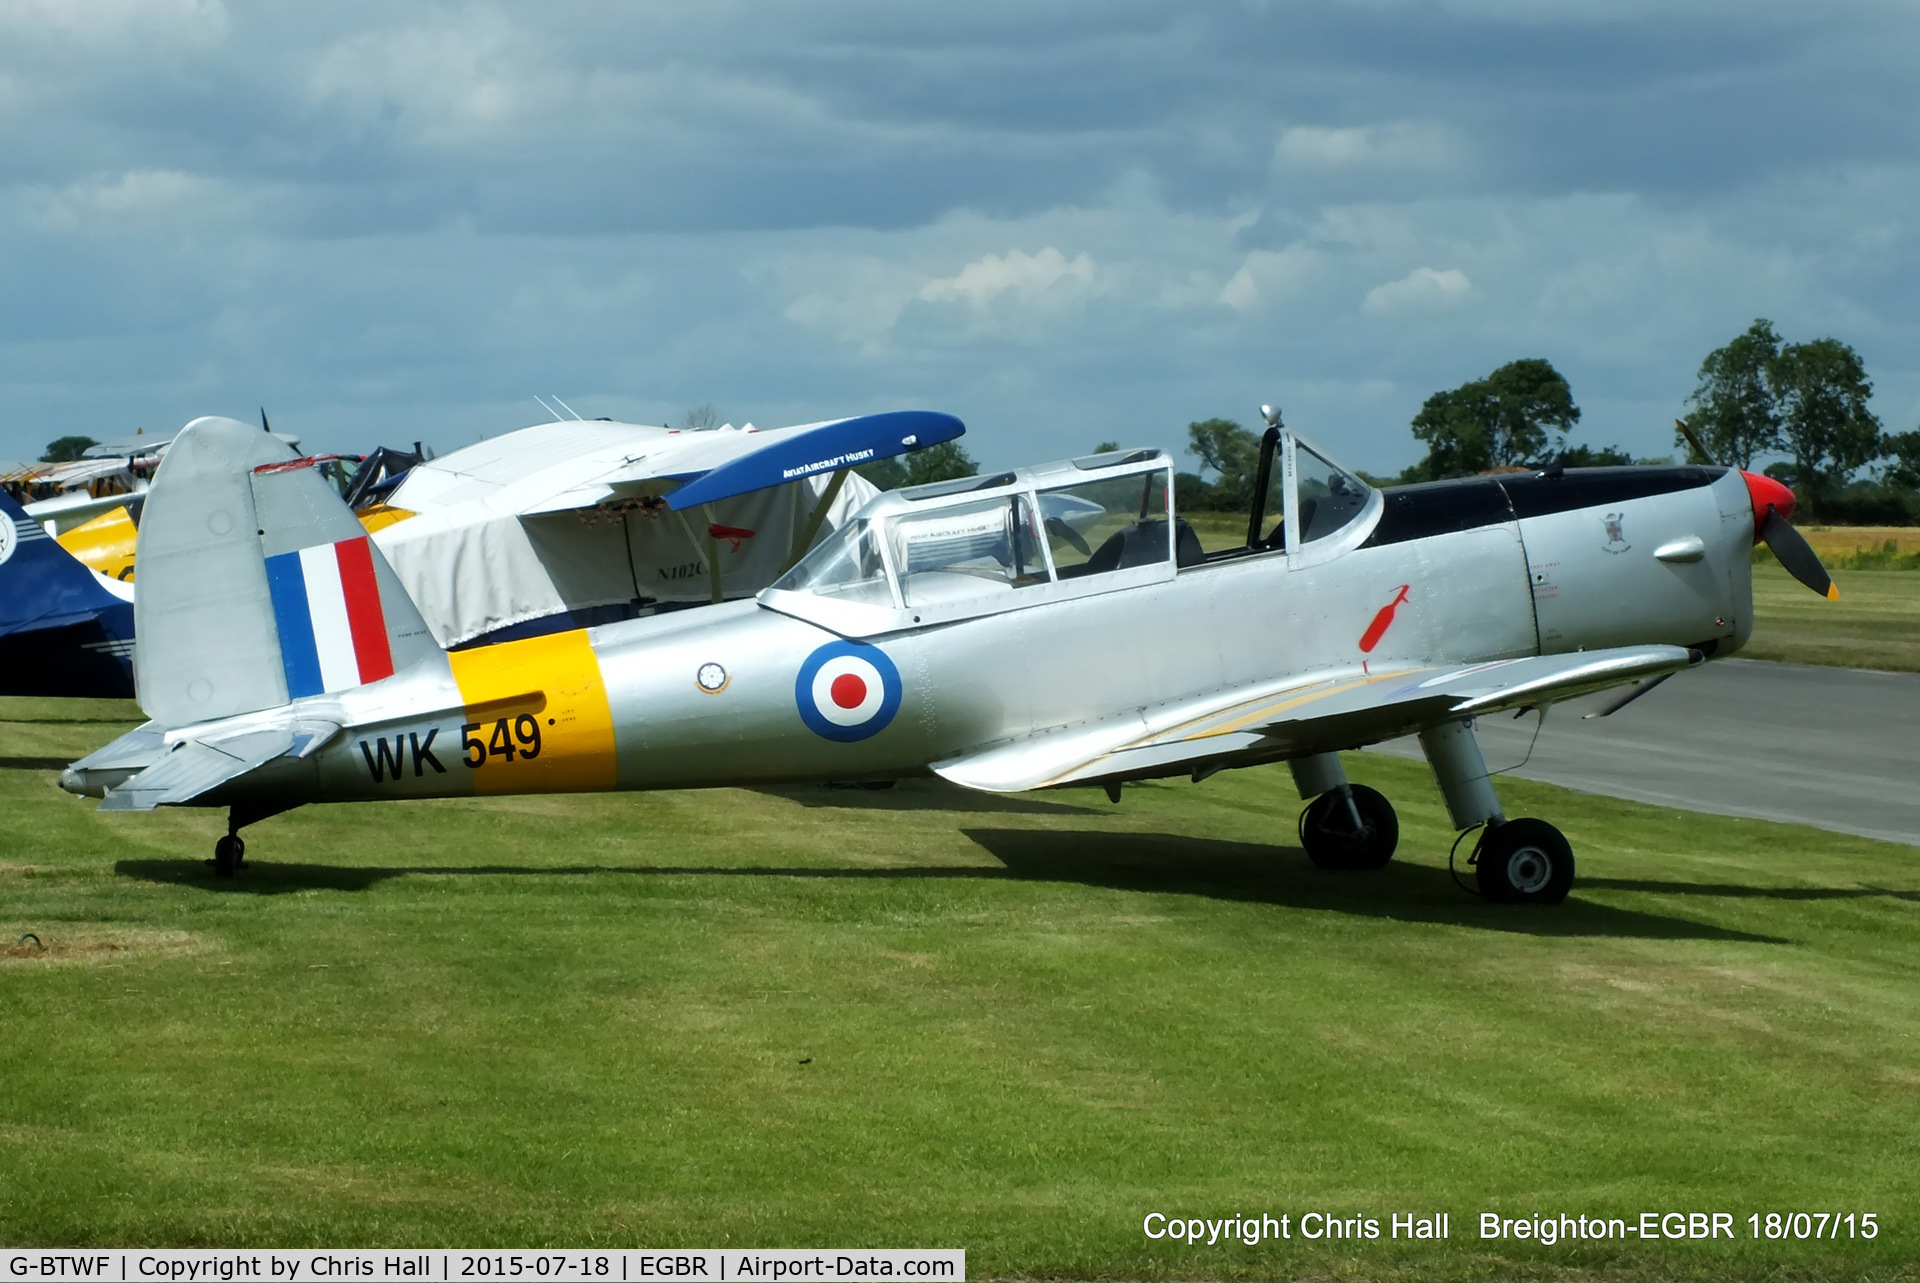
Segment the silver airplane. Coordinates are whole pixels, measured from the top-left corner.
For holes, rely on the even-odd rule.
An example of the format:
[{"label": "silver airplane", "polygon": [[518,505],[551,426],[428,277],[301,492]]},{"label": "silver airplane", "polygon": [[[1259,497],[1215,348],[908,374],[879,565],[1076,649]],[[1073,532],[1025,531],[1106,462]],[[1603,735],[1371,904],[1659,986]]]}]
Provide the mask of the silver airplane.
[{"label": "silver airplane", "polygon": [[215,872],[230,877],[245,857],[242,826],[307,803],[501,794],[892,780],[929,774],[988,792],[1100,785],[1118,802],[1122,783],[1286,760],[1303,800],[1299,840],[1316,865],[1355,868],[1384,866],[1398,843],[1395,810],[1376,790],[1347,782],[1339,752],[1415,732],[1458,830],[1482,829],[1472,859],[1480,891],[1496,902],[1555,903],[1566,897],[1576,868],[1566,837],[1542,819],[1507,819],[1474,736],[1474,719],[1665,676],[1740,648],[1752,632],[1751,546],[1763,537],[1818,592],[1832,585],[1790,524],[1792,492],[1767,478],[1712,466],[1567,469],[1376,489],[1343,470],[1269,412],[1256,490],[1238,546],[1209,552],[1173,507],[1173,461],[1161,450],[1121,451],[882,494],[754,600],[467,649],[442,650],[353,514],[305,462],[271,455],[246,426],[207,419],[180,437],[152,485],[139,535],[137,695],[151,721],[68,768],[62,786],[124,811],[178,805],[229,807],[228,833],[214,847]]}]

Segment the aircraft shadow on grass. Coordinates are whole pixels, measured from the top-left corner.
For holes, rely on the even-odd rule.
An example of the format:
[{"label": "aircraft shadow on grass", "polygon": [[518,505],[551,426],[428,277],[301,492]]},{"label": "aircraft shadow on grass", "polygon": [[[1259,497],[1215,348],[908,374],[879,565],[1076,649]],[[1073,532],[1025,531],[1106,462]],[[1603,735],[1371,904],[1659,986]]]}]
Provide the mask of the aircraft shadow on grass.
[{"label": "aircraft shadow on grass", "polygon": [[63,770],[69,765],[71,758],[53,757],[16,756],[18,757],[0,757],[0,770],[58,771]]},{"label": "aircraft shadow on grass", "polygon": [[[1576,898],[1548,909],[1490,905],[1460,891],[1444,869],[1398,862],[1371,873],[1316,870],[1296,847],[1259,845],[1145,832],[995,829],[963,829],[964,834],[1000,862],[1000,866],[839,867],[704,867],[644,865],[355,867],[271,862],[249,863],[240,878],[216,879],[209,862],[190,860],[122,860],[114,866],[120,876],[229,894],[275,895],[313,889],[363,891],[390,878],[412,875],[557,877],[606,876],[886,880],[901,879],[1012,880],[1066,883],[1133,892],[1192,895],[1221,900],[1541,936],[1717,940],[1780,945],[1788,940],[1658,914],[1597,904]],[[1593,880],[1588,886],[1691,892],[1690,885]]]}]

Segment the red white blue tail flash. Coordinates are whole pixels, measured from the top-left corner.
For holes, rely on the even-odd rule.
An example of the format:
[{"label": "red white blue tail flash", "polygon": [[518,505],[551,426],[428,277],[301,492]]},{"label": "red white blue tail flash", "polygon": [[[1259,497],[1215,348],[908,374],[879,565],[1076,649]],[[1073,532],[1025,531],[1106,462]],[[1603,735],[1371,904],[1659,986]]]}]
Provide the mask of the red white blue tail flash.
[{"label": "red white blue tail flash", "polygon": [[840,742],[854,742],[874,736],[891,722],[902,699],[902,683],[896,666],[878,647],[842,641],[819,646],[801,666],[796,682],[795,700],[803,722],[818,736]]},{"label": "red white blue tail flash", "polygon": [[265,562],[289,693],[294,698],[346,689],[390,676],[394,668],[368,541],[364,536],[269,557]]}]

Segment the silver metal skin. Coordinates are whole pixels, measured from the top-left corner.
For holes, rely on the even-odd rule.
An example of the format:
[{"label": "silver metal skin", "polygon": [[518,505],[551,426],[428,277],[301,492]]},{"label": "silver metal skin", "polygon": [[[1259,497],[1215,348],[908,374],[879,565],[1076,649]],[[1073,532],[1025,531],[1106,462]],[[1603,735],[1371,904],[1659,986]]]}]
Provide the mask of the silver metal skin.
[{"label": "silver metal skin", "polygon": [[1289,764],[1299,796],[1303,799],[1310,799],[1335,789],[1347,786],[1347,778],[1337,753],[1318,753],[1292,759]]},{"label": "silver metal skin", "polygon": [[[1135,451],[1020,470],[952,489],[891,492],[874,498],[840,534],[871,533],[878,572],[861,597],[809,591],[805,583],[844,543],[838,535],[756,599],[425,659],[385,680],[215,722],[147,727],[68,769],[63,786],[138,808],[158,804],[228,805],[255,816],[310,802],[589,789],[639,789],[896,779],[935,772],[972,787],[1016,789],[1177,775],[1290,758],[1303,797],[1345,785],[1337,752],[1419,731],[1458,828],[1503,817],[1467,719],[1495,708],[1533,707],[1737,651],[1751,633],[1753,509],[1738,471],[1694,468],[1659,492],[1576,507],[1578,477],[1562,492],[1536,477],[1525,501],[1542,513],[1448,523],[1449,491],[1336,490],[1319,501],[1347,515],[1335,530],[1304,529],[1311,446],[1275,427],[1285,543],[1193,563],[1171,503],[1173,463],[1160,451]],[[963,533],[997,506],[1049,536],[1010,554],[1026,573],[985,587],[950,568],[920,569],[902,531],[938,517]],[[1068,526],[1099,519],[1098,507],[1065,491],[1097,482],[1139,488],[1144,511],[1125,536],[1141,563],[1071,578]],[[180,745],[214,746],[244,731],[253,757],[271,751],[270,729],[289,747],[190,795],[152,775]],[[826,663],[858,668],[848,689],[880,712],[838,709],[843,689]],[[538,752],[489,753],[494,749],[535,731]],[[849,730],[821,719],[867,717]]]},{"label": "silver metal skin", "polygon": [[1462,719],[1439,723],[1420,732],[1419,739],[1448,808],[1450,818],[1457,831],[1485,823],[1503,823],[1505,816],[1470,722]]}]

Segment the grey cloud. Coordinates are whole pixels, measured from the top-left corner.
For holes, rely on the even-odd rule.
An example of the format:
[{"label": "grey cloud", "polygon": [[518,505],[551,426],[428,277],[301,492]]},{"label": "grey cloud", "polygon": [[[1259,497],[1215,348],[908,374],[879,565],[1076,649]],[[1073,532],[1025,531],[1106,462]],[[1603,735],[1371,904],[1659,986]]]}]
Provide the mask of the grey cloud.
[{"label": "grey cloud", "polygon": [[[85,26],[9,7],[0,47],[0,366],[12,394],[0,455],[29,452],[53,436],[281,404],[329,447],[432,435],[447,445],[537,416],[528,394],[557,389],[583,411],[665,417],[705,399],[764,422],[920,401],[968,415],[982,456],[1006,463],[1119,435],[1176,444],[1185,421],[1287,396],[1363,466],[1393,468],[1410,456],[1405,421],[1424,396],[1520,355],[1548,355],[1573,376],[1593,436],[1653,451],[1700,355],[1762,313],[1793,333],[1840,332],[1867,352],[1892,419],[1920,413],[1913,360],[1915,119],[1908,61],[1916,19],[1900,7],[1725,4],[968,5],[326,5],[109,0],[117,20]],[[1090,268],[1023,292],[926,297],[976,264],[1043,275],[1084,256]],[[1426,289],[1447,311],[1401,306]]]}]

